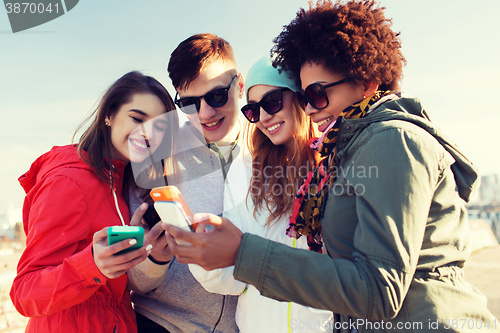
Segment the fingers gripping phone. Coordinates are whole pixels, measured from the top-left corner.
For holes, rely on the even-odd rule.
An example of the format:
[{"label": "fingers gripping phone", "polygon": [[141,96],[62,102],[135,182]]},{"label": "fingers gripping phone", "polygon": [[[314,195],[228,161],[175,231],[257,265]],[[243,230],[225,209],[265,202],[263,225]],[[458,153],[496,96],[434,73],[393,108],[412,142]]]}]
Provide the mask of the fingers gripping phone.
[{"label": "fingers gripping phone", "polygon": [[134,226],[113,226],[108,229],[107,235],[108,237],[108,246],[118,242],[122,241],[126,239],[131,239],[133,238],[137,240],[136,244],[117,253],[115,255],[126,253],[133,250],[143,247],[144,235],[144,230],[142,227]]}]

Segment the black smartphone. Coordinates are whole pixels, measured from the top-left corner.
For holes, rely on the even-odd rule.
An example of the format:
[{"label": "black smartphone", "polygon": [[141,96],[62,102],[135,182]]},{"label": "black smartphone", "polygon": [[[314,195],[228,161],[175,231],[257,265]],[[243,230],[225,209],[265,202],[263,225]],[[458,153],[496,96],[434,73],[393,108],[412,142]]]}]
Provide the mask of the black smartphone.
[{"label": "black smartphone", "polygon": [[153,205],[149,205],[147,210],[146,211],[143,216],[143,218],[150,228],[153,228],[161,219],[155,209]]}]

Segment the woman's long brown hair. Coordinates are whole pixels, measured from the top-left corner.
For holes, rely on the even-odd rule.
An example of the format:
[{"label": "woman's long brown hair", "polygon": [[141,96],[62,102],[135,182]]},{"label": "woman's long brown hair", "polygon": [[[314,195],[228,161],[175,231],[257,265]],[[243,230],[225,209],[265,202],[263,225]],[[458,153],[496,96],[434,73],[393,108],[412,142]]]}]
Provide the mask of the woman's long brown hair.
[{"label": "woman's long brown hair", "polygon": [[266,226],[276,221],[283,216],[291,213],[295,194],[305,178],[309,170],[313,170],[317,160],[317,153],[309,148],[308,143],[312,137],[316,136],[312,121],[302,110],[294,92],[291,105],[294,121],[294,130],[295,134],[290,146],[280,145],[274,145],[268,137],[253,124],[247,123],[247,136],[249,151],[252,156],[252,175],[248,192],[254,205],[253,216],[263,209],[268,210],[270,214],[266,221]]}]

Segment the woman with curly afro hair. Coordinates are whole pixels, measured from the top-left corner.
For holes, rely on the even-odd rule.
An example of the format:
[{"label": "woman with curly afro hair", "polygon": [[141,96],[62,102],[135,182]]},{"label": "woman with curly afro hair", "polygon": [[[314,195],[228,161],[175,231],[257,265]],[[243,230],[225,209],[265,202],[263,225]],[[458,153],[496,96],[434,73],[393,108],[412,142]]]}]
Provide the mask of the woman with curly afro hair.
[{"label": "woman with curly afro hair", "polygon": [[[207,270],[234,264],[234,278],[253,285],[265,296],[332,311],[335,315],[328,330],[347,332],[393,332],[410,331],[443,332],[500,331],[500,324],[487,309],[485,297],[465,279],[463,269],[472,247],[465,206],[479,186],[478,170],[431,121],[419,101],[398,91],[405,61],[397,34],[391,30],[391,22],[375,2],[354,0],[347,2],[318,1],[307,10],[301,9],[276,39],[272,52],[275,66],[293,72],[300,81],[300,99],[304,110],[323,134],[310,145],[321,153],[322,158],[316,170],[310,172],[297,194],[286,234],[292,237],[306,236],[310,251],[298,250],[249,234],[242,234],[226,220],[215,217],[208,218],[218,231],[189,235],[169,229],[172,235],[191,242],[195,246],[185,251],[178,248],[171,249],[185,261],[198,263]],[[225,243],[224,252],[215,250],[213,244]]]}]

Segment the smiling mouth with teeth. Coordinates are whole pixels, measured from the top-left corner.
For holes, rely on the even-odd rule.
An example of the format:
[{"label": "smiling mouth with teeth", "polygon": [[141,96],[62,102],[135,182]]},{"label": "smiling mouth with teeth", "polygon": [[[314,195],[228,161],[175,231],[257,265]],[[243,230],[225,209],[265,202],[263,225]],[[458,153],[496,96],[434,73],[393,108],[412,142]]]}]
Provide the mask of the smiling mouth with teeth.
[{"label": "smiling mouth with teeth", "polygon": [[328,117],[330,118],[327,118],[317,123],[318,126],[321,126],[329,122],[333,117]]},{"label": "smiling mouth with teeth", "polygon": [[133,144],[141,148],[146,148],[149,147],[145,144],[143,144],[143,143],[136,140],[132,140]]},{"label": "smiling mouth with teeth", "polygon": [[283,123],[282,121],[281,123],[279,123],[267,128],[267,129],[269,132],[274,130],[281,126]]},{"label": "smiling mouth with teeth", "polygon": [[222,120],[222,118],[218,120],[211,123],[207,123],[203,124],[204,126],[211,127],[215,126],[221,122]]}]

